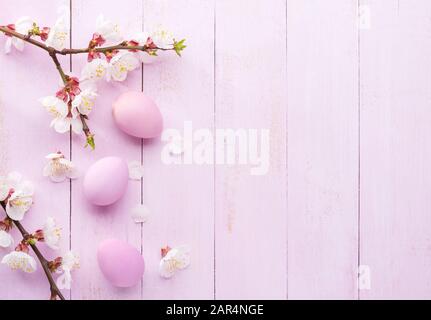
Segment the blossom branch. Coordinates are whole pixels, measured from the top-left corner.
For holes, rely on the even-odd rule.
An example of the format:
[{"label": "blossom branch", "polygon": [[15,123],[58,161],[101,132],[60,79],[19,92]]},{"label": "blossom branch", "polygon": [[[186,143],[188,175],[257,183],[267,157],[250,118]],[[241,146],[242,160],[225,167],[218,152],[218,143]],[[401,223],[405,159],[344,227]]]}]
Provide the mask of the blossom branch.
[{"label": "blossom branch", "polygon": [[6,26],[0,26],[0,31],[6,34],[6,35],[13,36],[26,42],[36,46],[44,50],[49,52],[49,48],[43,43],[34,39],[33,39],[28,35],[24,35],[15,31],[11,29]]},{"label": "blossom branch", "polygon": [[[123,43],[118,45],[105,47],[99,47],[92,49],[88,48],[80,49],[65,49],[58,51],[57,49],[57,53],[63,55],[77,54],[88,53],[93,50],[93,51],[101,53],[105,53],[117,50],[121,50],[142,51],[146,52],[151,49],[146,45],[142,46],[128,45],[127,43]],[[155,46],[153,49],[164,51],[175,51],[175,49],[173,48],[162,48]]]},{"label": "blossom branch", "polygon": [[114,46],[98,47],[93,49],[89,47],[85,48],[77,49],[66,49],[58,50],[54,48],[46,46],[43,42],[38,41],[29,37],[29,35],[24,35],[8,28],[7,26],[0,26],[0,31],[10,36],[13,36],[38,47],[50,53],[62,55],[71,55],[78,54],[89,53],[93,51],[100,53],[105,53],[117,50],[124,50],[141,51],[148,52],[148,50],[172,51],[176,51],[175,46],[171,48],[163,48],[156,46],[151,48],[146,45],[142,46],[136,45],[129,45],[125,42]]},{"label": "blossom branch", "polygon": [[[79,79],[69,76],[65,73],[57,56],[58,55],[88,54],[88,61],[91,62],[96,58],[100,58],[101,54],[105,55],[108,64],[120,51],[139,52],[143,52],[151,56],[157,56],[157,51],[175,51],[180,57],[182,50],[187,47],[184,45],[185,39],[178,41],[172,38],[173,43],[167,45],[158,45],[149,37],[140,42],[133,40],[127,41],[123,41],[117,45],[102,47],[106,40],[102,35],[96,32],[86,48],[79,49],[67,48],[61,49],[63,45],[59,46],[49,41],[52,34],[56,35],[56,32],[49,28],[40,29],[34,21],[31,28],[19,29],[14,25],[0,26],[0,31],[9,37],[13,37],[42,49],[47,52],[53,61],[59,73],[64,85],[63,89],[56,93],[56,97],[62,100],[65,104],[58,106],[58,100],[49,99],[42,104],[53,113],[55,117],[61,117],[54,120],[51,125],[55,127],[57,132],[65,132],[67,127],[77,133],[82,131],[85,135],[87,144],[93,149],[95,149],[94,135],[91,131],[87,123],[89,113],[94,102],[88,101],[97,96],[93,93],[85,93],[91,97],[80,98],[81,104],[84,98],[87,104],[83,110],[81,105],[75,106],[72,102],[76,96],[80,94]],[[133,70],[138,64],[138,60],[134,61],[129,57],[124,61],[115,60],[120,66],[111,74],[105,75],[108,81],[112,78],[117,81],[121,81],[125,80],[128,71]],[[60,35],[58,35],[64,43],[64,31],[58,31]],[[104,74],[104,71],[96,70],[96,74]],[[38,36],[43,42],[34,39],[33,36]]]},{"label": "blossom branch", "polygon": [[[50,295],[51,300],[56,300],[57,296],[62,300],[66,300],[65,299],[61,292],[58,288],[52,276],[51,271],[49,267],[49,262],[42,254],[35,243],[29,241],[29,244],[39,261],[42,267],[50,285],[51,297]],[[28,240],[32,237],[26,230],[20,222],[9,218],[17,228],[20,232],[24,240]],[[1,206],[6,213],[6,205],[3,201],[0,202]]]},{"label": "blossom branch", "polygon": [[59,73],[64,84],[65,85],[67,85],[68,80],[66,75],[58,59],[55,50],[56,52],[56,50],[52,48],[48,48],[48,50],[49,54],[53,61]]},{"label": "blossom branch", "polygon": [[[65,86],[67,86],[69,81],[69,76],[66,75],[57,57],[56,50],[53,48],[49,47],[48,50],[49,54],[53,61],[58,71]],[[93,149],[95,148],[94,135],[92,134],[86,121],[87,119],[84,115],[80,114],[80,119],[82,123],[83,126],[83,130],[86,136],[87,144]],[[71,109],[71,105],[69,103],[69,109]]]},{"label": "blossom branch", "polygon": [[[54,48],[46,46],[44,43],[38,41],[31,38],[31,34],[25,35],[19,33],[7,27],[0,26],[0,31],[1,31],[10,36],[13,36],[42,49],[48,52],[49,55],[52,59],[59,73],[64,85],[67,85],[69,77],[66,75],[58,59],[57,55],[61,52]],[[80,119],[82,123],[87,140],[87,144],[91,146],[93,150],[95,146],[94,140],[94,136],[91,132],[86,122],[86,118],[80,115]]]}]

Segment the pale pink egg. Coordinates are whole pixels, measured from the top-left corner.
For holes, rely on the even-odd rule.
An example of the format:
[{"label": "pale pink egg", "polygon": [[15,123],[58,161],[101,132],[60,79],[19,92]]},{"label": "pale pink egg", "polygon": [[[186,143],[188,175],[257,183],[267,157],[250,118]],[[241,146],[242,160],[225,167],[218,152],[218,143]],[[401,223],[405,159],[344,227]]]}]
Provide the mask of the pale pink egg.
[{"label": "pale pink egg", "polygon": [[115,239],[109,239],[102,242],[99,246],[97,255],[99,267],[106,279],[113,285],[117,287],[131,287],[139,283],[143,275],[145,267],[143,258],[140,252],[134,247],[123,241]]},{"label": "pale pink egg", "polygon": [[105,157],[93,164],[87,171],[84,178],[83,187],[83,191],[84,195],[91,204],[102,206],[106,206],[114,203],[124,196],[127,189],[129,177],[128,166],[124,160],[118,157]]},{"label": "pale pink egg", "polygon": [[159,109],[153,100],[141,92],[131,91],[122,94],[113,104],[113,114],[115,122],[120,129],[130,135],[141,138],[153,138],[157,137],[161,134],[163,127],[163,119]]}]

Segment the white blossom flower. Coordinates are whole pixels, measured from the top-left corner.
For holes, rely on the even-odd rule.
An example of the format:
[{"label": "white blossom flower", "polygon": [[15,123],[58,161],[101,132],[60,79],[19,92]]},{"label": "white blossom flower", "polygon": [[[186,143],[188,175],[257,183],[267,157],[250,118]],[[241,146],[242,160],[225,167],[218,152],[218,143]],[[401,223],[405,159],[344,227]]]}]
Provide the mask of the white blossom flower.
[{"label": "white blossom flower", "polygon": [[[34,22],[31,18],[27,17],[22,17],[16,21],[14,25],[15,31],[22,34],[27,35],[29,31],[33,28],[33,24]],[[18,38],[14,37],[9,37],[9,35],[5,43],[5,53],[8,54],[11,52],[11,49],[13,45],[17,50],[22,51],[23,51],[25,43],[24,41]]]},{"label": "white blossom flower", "polygon": [[70,290],[71,286],[72,280],[71,272],[76,269],[79,268],[79,257],[73,253],[74,252],[68,251],[62,258],[62,262],[60,267],[58,271],[60,273],[62,273],[57,279],[56,283],[59,289],[66,289]]},{"label": "white blossom flower", "polygon": [[0,201],[4,201],[8,197],[10,190],[10,186],[7,177],[0,176]]},{"label": "white blossom flower", "polygon": [[109,65],[107,61],[103,59],[95,59],[85,65],[81,73],[81,81],[89,80],[94,81],[99,80],[105,77]]},{"label": "white blossom flower", "polygon": [[105,19],[104,15],[99,15],[96,21],[96,33],[102,36],[105,41],[105,45],[109,45],[118,44],[123,40],[123,37],[120,29],[119,26],[111,21]]},{"label": "white blossom flower", "polygon": [[14,251],[4,256],[1,262],[3,264],[4,264],[8,265],[11,269],[16,270],[21,270],[27,273],[32,273],[36,271],[37,267],[37,265],[35,259],[27,253],[20,251]]},{"label": "white blossom flower", "polygon": [[82,123],[78,116],[78,112],[72,107],[72,116],[69,115],[68,107],[64,101],[53,96],[49,96],[39,100],[40,102],[46,109],[54,118],[51,122],[50,126],[54,128],[58,133],[64,133],[70,131],[71,126],[74,132],[78,134],[82,132],[83,128]]},{"label": "white blossom flower", "polygon": [[176,271],[181,270],[187,268],[190,264],[190,248],[187,246],[182,246],[170,249],[166,254],[161,260],[159,266],[159,272],[162,277],[166,278],[170,278],[174,275]]},{"label": "white blossom flower", "polygon": [[16,172],[12,172],[7,176],[1,176],[0,179],[0,201],[5,201],[12,192],[17,185],[21,178],[21,174],[20,174]]},{"label": "white blossom flower", "polygon": [[69,270],[64,270],[64,272],[57,278],[56,283],[58,288],[62,290],[64,289],[69,290],[71,289],[72,279],[71,271]]},{"label": "white blossom flower", "polygon": [[96,91],[89,88],[82,90],[80,94],[76,96],[72,102],[72,106],[73,108],[77,108],[81,115],[89,115],[95,103],[95,101],[98,95],[97,95]]},{"label": "white blossom flower", "polygon": [[132,218],[135,223],[146,223],[148,220],[150,216],[150,212],[148,208],[148,207],[143,204],[139,204],[133,208],[131,214]]},{"label": "white blossom flower", "polygon": [[67,269],[72,271],[78,268],[79,268],[80,263],[78,255],[77,255],[71,251],[68,252],[62,256],[62,263],[61,267],[63,270]]},{"label": "white blossom flower", "polygon": [[173,33],[161,27],[158,28],[158,29],[151,33],[151,37],[156,46],[163,49],[169,49],[173,48],[174,41],[174,37]]},{"label": "white blossom flower", "polygon": [[58,153],[53,153],[46,156],[47,159],[49,160],[43,171],[43,175],[50,178],[54,182],[64,182],[67,178],[72,179],[77,178],[78,174],[77,169],[73,163],[69,160],[65,158],[65,156],[60,152],[56,152]]},{"label": "white blossom flower", "polygon": [[12,220],[19,221],[23,219],[24,215],[30,208],[33,202],[32,196],[34,192],[34,188],[32,183],[28,181],[22,181],[22,176],[18,173],[14,172],[9,174],[7,178],[7,182],[9,186],[9,192],[10,196],[7,201],[6,206],[6,213]]},{"label": "white blossom flower", "polygon": [[126,51],[122,51],[115,55],[110,61],[106,76],[108,81],[112,79],[116,81],[124,81],[127,77],[127,73],[137,68],[140,64],[140,62],[136,55],[131,52]]},{"label": "white blossom flower", "polygon": [[48,217],[44,226],[42,230],[43,232],[43,239],[47,246],[54,250],[58,250],[59,248],[59,243],[61,236],[61,229],[57,227],[54,218],[50,217]]},{"label": "white blossom flower", "polygon": [[46,41],[46,45],[49,47],[52,47],[58,50],[61,50],[65,48],[69,30],[68,24],[65,16],[61,16],[50,30],[48,37]]},{"label": "white blossom flower", "polygon": [[128,163],[129,175],[129,179],[134,180],[140,180],[144,175],[144,168],[139,161],[131,161],[129,162]]},{"label": "white blossom flower", "polygon": [[51,123],[51,127],[54,127],[57,132],[65,132],[69,129],[66,130],[63,120],[67,117],[68,113],[68,107],[66,103],[58,98],[53,96],[48,96],[39,100],[40,102],[46,109],[54,118]]},{"label": "white blossom flower", "polygon": [[14,241],[11,235],[7,232],[3,230],[0,230],[0,247],[7,248],[11,246],[14,242]]}]

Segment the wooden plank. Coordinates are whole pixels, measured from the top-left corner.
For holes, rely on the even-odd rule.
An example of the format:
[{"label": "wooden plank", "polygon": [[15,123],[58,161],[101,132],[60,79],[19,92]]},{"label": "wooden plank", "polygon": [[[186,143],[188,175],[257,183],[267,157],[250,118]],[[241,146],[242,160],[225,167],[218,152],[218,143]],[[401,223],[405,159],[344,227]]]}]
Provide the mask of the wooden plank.
[{"label": "wooden plank", "polygon": [[216,299],[238,298],[243,299],[285,299],[287,295],[286,255],[287,225],[286,202],[286,18],[286,2],[280,0],[268,2],[263,0],[243,1],[228,1],[222,0],[216,2],[216,129],[257,129],[259,141],[264,135],[261,130],[269,130],[269,151],[262,147],[259,154],[268,155],[269,167],[267,172],[261,175],[251,175],[251,169],[256,166],[248,161],[247,165],[237,163],[233,165],[217,165],[215,186],[216,202]]},{"label": "wooden plank", "polygon": [[369,266],[371,275],[371,289],[361,291],[361,299],[431,299],[431,222],[430,211],[431,183],[430,177],[431,147],[428,140],[431,130],[431,118],[430,107],[431,91],[429,86],[431,70],[431,40],[430,36],[431,2],[424,0],[405,1],[387,0],[361,1],[361,6],[368,6],[371,17],[371,29],[362,31],[360,52],[361,64],[361,264]]},{"label": "wooden plank", "polygon": [[[141,226],[134,223],[130,214],[131,209],[140,202],[141,185],[139,181],[130,181],[127,193],[123,199],[111,206],[104,208],[98,208],[87,203],[82,194],[82,179],[73,183],[72,194],[72,249],[81,255],[81,269],[78,271],[72,294],[73,299],[141,299],[141,286],[125,289],[117,289],[111,286],[103,277],[97,265],[97,247],[102,240],[113,237],[127,241],[138,249],[141,249]],[[96,148],[94,152],[83,148],[85,142],[83,137],[73,136],[73,159],[84,172],[92,164],[99,159],[106,156],[118,156],[128,161],[135,160],[139,161],[141,157],[141,141],[130,137],[120,131],[113,122],[111,107],[113,102],[122,92],[141,89],[141,74],[139,70],[129,73],[128,79],[124,82],[118,83],[102,83],[99,87],[99,96],[94,109],[90,117],[89,125],[96,136]],[[116,2],[73,0],[72,7],[73,35],[73,47],[86,47],[94,31],[97,16],[102,13],[107,18],[118,23],[126,32],[137,32],[141,30],[142,22],[142,0],[128,0],[120,4]],[[73,57],[73,70],[78,76],[87,59],[84,55]]]},{"label": "wooden plank", "polygon": [[358,43],[356,18],[357,12],[357,0],[313,1],[289,0],[287,9],[288,49],[287,57],[288,81],[288,215],[288,274],[289,298],[296,299],[334,298],[353,299],[357,297],[356,276],[357,269],[358,239],[357,221],[358,211]]},{"label": "wooden plank", "polygon": [[[144,202],[151,211],[150,222],[144,225],[143,242],[144,255],[148,263],[147,274],[143,283],[143,299],[211,299],[214,294],[213,246],[214,236],[214,170],[212,164],[206,165],[188,164],[168,165],[161,161],[161,155],[164,144],[158,140],[144,144]],[[191,121],[195,129],[204,128],[213,133],[214,119],[213,109],[214,101],[214,32],[214,13],[212,1],[191,0],[144,0],[144,17],[145,29],[150,30],[162,26],[173,31],[179,39],[186,38],[187,47],[181,59],[170,53],[161,63],[144,66],[144,92],[153,98],[162,110],[165,122],[165,129],[172,128],[178,129],[183,135],[184,121]],[[157,272],[160,259],[160,247],[169,246],[187,245],[191,247],[191,266],[168,280],[162,279]]]},{"label": "wooden plank", "polygon": [[[59,134],[49,127],[51,118],[37,100],[42,97],[55,94],[58,89],[60,79],[52,61],[46,52],[34,47],[27,45],[23,53],[14,51],[9,55],[4,54],[3,49],[6,38],[1,33],[0,38],[0,63],[1,67],[0,84],[0,176],[12,171],[20,171],[25,178],[33,182],[36,189],[34,204],[23,221],[23,225],[31,232],[42,227],[47,217],[52,216],[62,228],[63,239],[61,245],[62,252],[69,248],[69,182],[55,184],[42,175],[43,168],[46,162],[45,155],[59,150],[69,155],[69,136]],[[2,299],[49,299],[50,294],[49,285],[41,268],[34,274],[24,274],[19,271],[13,271],[4,265],[0,265],[1,290],[0,295]],[[57,15],[57,7],[61,2],[52,0],[44,1],[35,6],[33,1],[27,0],[19,0],[11,2],[2,3],[0,13],[0,25],[5,25],[11,23],[24,16],[29,16],[44,26],[54,25]],[[48,249],[45,245],[41,244],[42,251],[49,260],[56,257],[59,253]],[[18,230],[14,229],[13,234],[16,244],[21,240]],[[7,253],[6,249],[0,248],[0,259]],[[61,59],[67,69],[69,64],[67,59]],[[4,219],[4,214],[0,212],[0,219]],[[65,297],[69,296],[66,290]]]}]

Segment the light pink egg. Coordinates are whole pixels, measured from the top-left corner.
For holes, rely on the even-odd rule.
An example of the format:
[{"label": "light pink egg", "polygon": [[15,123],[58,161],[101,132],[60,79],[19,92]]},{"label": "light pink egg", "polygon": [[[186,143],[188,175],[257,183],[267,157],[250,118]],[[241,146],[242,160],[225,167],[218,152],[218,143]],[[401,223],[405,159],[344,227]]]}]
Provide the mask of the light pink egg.
[{"label": "light pink egg", "polygon": [[84,195],[90,203],[100,206],[106,206],[114,203],[124,196],[127,189],[129,177],[128,166],[124,160],[118,157],[105,157],[93,164],[87,171],[84,178],[83,187],[83,191]]},{"label": "light pink egg", "polygon": [[161,134],[163,127],[163,119],[159,109],[153,100],[141,92],[131,91],[122,94],[113,104],[113,114],[115,122],[120,129],[130,135],[141,138],[153,138],[157,137]]},{"label": "light pink egg", "polygon": [[117,287],[131,287],[139,283],[143,275],[145,267],[143,258],[140,252],[134,247],[123,241],[115,239],[109,239],[102,242],[99,246],[97,255],[99,267],[106,279],[113,285]]}]

